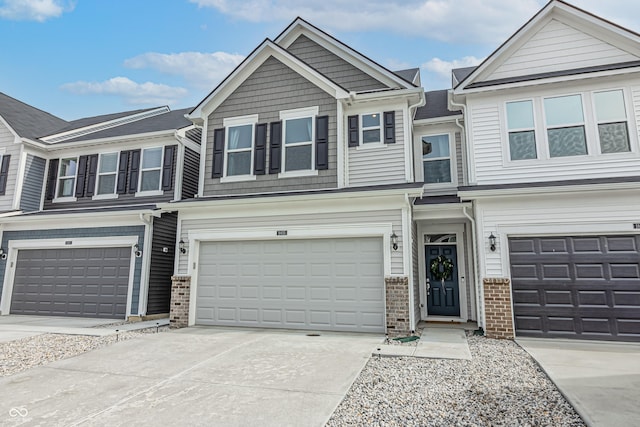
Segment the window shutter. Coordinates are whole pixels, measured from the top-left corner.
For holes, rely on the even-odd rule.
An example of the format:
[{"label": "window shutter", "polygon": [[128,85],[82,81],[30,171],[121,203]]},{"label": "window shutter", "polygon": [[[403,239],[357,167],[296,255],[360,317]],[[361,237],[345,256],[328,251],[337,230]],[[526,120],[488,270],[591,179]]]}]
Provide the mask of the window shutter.
[{"label": "window shutter", "polygon": [[51,200],[55,197],[55,193],[57,177],[58,169],[59,159],[51,159],[49,162],[49,168],[47,180],[47,186],[45,195],[47,200]]},{"label": "window shutter", "polygon": [[94,195],[95,191],[97,174],[98,164],[98,154],[88,156],[87,167],[87,178],[85,191],[85,195],[89,197]]},{"label": "window shutter", "polygon": [[212,172],[212,178],[218,178],[223,176],[224,158],[225,132],[225,128],[214,129],[213,159]]},{"label": "window shutter", "polygon": [[384,144],[392,144],[396,142],[395,133],[395,111],[389,112],[384,112]]},{"label": "window shutter", "polygon": [[270,174],[279,173],[281,170],[281,160],[282,156],[281,152],[282,142],[282,121],[270,123],[270,149],[269,153],[270,159],[269,172]]},{"label": "window shutter", "polygon": [[321,116],[316,118],[316,170],[323,170],[328,169],[328,116]]},{"label": "window shutter", "polygon": [[87,165],[88,156],[80,156],[78,161],[76,182],[75,197],[84,197],[85,192]]},{"label": "window shutter", "polygon": [[8,178],[8,174],[9,166],[11,155],[2,155],[2,162],[0,168],[0,195],[5,195],[7,182]]},{"label": "window shutter", "polygon": [[128,151],[121,151],[119,157],[119,163],[117,175],[117,189],[116,187],[117,194],[125,194],[126,192],[127,176],[127,172],[129,160],[129,156],[130,152]]},{"label": "window shutter", "polygon": [[139,175],[140,165],[141,150],[131,150],[130,153],[129,178],[128,193],[133,193],[137,192]]},{"label": "window shutter", "polygon": [[359,115],[348,116],[348,147],[357,147],[359,144]]},{"label": "window shutter", "polygon": [[162,190],[168,191],[173,189],[173,169],[175,153],[176,145],[166,146],[164,152],[164,157],[162,171]]},{"label": "window shutter", "polygon": [[264,175],[266,171],[266,150],[267,128],[267,124],[266,123],[262,124],[256,124],[255,129],[255,139],[254,170],[254,175]]}]

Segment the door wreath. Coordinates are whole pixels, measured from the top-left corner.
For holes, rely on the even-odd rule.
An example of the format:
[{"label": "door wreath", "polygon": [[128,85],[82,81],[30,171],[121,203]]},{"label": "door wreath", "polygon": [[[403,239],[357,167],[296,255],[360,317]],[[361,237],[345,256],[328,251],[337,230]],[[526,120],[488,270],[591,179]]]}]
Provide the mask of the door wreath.
[{"label": "door wreath", "polygon": [[431,261],[430,266],[430,271],[434,279],[441,281],[441,286],[444,293],[446,294],[446,290],[444,286],[444,281],[452,275],[454,267],[452,260],[443,255],[439,255]]}]

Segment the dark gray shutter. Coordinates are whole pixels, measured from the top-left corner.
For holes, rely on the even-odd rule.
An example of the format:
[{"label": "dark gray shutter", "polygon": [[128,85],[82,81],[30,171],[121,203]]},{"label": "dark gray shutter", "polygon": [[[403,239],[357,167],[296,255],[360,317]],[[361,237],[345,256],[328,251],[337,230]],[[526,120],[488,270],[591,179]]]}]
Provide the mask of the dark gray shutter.
[{"label": "dark gray shutter", "polygon": [[117,194],[125,194],[127,189],[127,173],[129,160],[129,156],[130,152],[128,151],[121,151],[119,157],[119,163],[117,177]]},{"label": "dark gray shutter", "polygon": [[348,116],[348,147],[357,147],[359,144],[359,115]]},{"label": "dark gray shutter", "polygon": [[224,158],[225,132],[225,128],[214,129],[213,159],[212,170],[212,178],[218,178],[223,176]]},{"label": "dark gray shutter", "polygon": [[384,144],[391,144],[396,142],[395,133],[395,111],[389,112],[384,112]]},{"label": "dark gray shutter", "polygon": [[128,193],[135,193],[138,188],[138,184],[140,165],[141,150],[130,150],[130,161],[128,173],[129,177]]},{"label": "dark gray shutter", "polygon": [[270,174],[279,173],[281,170],[281,164],[282,130],[282,121],[270,123],[270,148],[269,153],[270,159],[269,172]]},{"label": "dark gray shutter", "polygon": [[173,169],[175,153],[176,145],[166,146],[164,151],[164,155],[162,171],[162,190],[169,191],[173,189]]},{"label": "dark gray shutter", "polygon": [[76,182],[75,197],[84,197],[85,193],[86,178],[87,164],[88,156],[80,156],[78,160]]},{"label": "dark gray shutter", "polygon": [[5,195],[7,182],[8,178],[8,173],[11,155],[2,155],[2,162],[0,168],[0,195]]},{"label": "dark gray shutter", "polygon": [[55,196],[55,192],[57,179],[59,159],[51,159],[49,162],[49,168],[47,180],[47,186],[45,195],[47,200],[52,200]]},{"label": "dark gray shutter", "polygon": [[321,116],[316,118],[316,170],[323,170],[328,169],[328,116]]},{"label": "dark gray shutter", "polygon": [[87,178],[86,182],[85,195],[90,197],[95,194],[96,181],[97,177],[98,161],[98,154],[88,156],[87,167]]},{"label": "dark gray shutter", "polygon": [[254,175],[264,175],[266,171],[266,150],[267,128],[267,124],[266,123],[262,124],[256,124],[255,129],[255,143],[254,166]]}]

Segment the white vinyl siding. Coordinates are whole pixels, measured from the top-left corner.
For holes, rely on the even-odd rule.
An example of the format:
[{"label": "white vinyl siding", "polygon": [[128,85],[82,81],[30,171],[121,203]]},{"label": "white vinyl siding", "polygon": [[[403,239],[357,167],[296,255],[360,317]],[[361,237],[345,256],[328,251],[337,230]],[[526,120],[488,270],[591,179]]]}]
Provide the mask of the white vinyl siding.
[{"label": "white vinyl siding", "polygon": [[406,182],[405,161],[405,150],[404,119],[402,110],[395,110],[396,141],[394,144],[383,144],[356,150],[356,149],[349,150],[348,161],[348,186],[365,186],[400,183]]},{"label": "white vinyl siding", "polygon": [[0,155],[11,155],[6,187],[4,196],[0,196],[0,211],[7,211],[12,210],[16,181],[18,167],[20,155],[20,144],[14,144],[14,135],[6,128],[2,122],[0,122]]},{"label": "white vinyl siding", "polygon": [[542,28],[520,47],[517,51],[485,78],[482,80],[492,80],[527,75],[625,62],[638,60],[638,58],[604,41],[576,29],[557,20],[553,19]]}]

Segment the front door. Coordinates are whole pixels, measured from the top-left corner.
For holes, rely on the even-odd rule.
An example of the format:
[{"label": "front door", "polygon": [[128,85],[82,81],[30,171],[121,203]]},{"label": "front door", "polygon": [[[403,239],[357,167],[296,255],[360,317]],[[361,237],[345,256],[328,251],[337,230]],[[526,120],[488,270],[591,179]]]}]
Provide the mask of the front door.
[{"label": "front door", "polygon": [[427,274],[427,311],[429,316],[460,316],[460,306],[457,255],[457,248],[455,244],[439,244],[437,245],[425,245],[426,270]]}]

